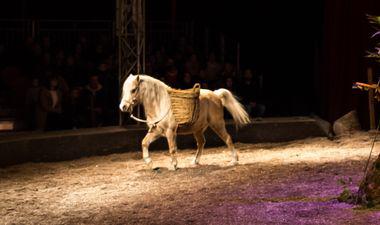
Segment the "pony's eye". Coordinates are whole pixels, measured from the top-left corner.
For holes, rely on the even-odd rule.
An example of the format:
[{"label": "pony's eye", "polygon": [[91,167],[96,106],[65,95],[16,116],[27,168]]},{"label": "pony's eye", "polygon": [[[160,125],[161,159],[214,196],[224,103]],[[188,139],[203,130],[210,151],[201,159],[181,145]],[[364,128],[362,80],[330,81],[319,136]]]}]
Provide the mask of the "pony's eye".
[{"label": "pony's eye", "polygon": [[137,88],[135,88],[131,90],[131,93],[135,93],[136,89]]}]

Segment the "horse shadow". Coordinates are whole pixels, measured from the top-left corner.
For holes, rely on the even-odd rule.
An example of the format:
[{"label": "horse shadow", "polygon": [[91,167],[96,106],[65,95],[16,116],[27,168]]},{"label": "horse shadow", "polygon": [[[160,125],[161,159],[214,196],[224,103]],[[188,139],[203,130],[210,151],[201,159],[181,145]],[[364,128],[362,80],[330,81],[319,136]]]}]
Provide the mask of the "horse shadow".
[{"label": "horse shadow", "polygon": [[224,166],[212,164],[199,164],[201,165],[194,166],[190,166],[178,167],[176,171],[170,170],[166,167],[154,167],[153,169],[149,168],[138,170],[137,172],[141,174],[141,176],[146,177],[152,175],[155,177],[177,176],[181,176],[185,175],[189,177],[195,177],[204,176],[204,175],[219,171],[230,170],[231,168],[239,166],[240,165],[230,166]]}]

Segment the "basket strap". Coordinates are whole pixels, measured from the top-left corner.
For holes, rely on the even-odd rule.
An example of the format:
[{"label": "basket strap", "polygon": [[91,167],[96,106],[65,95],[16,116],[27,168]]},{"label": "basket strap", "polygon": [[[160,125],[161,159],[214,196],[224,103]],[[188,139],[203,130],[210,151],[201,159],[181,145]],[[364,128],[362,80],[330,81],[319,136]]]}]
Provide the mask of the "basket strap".
[{"label": "basket strap", "polygon": [[198,89],[200,89],[200,85],[201,84],[198,83],[194,84],[193,89],[193,90]]}]

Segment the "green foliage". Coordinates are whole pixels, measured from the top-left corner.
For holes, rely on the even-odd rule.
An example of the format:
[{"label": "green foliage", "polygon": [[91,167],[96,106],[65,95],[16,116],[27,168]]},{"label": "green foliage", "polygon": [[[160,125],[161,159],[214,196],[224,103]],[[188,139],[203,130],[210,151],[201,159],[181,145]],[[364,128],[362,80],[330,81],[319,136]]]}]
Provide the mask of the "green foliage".
[{"label": "green foliage", "polygon": [[377,16],[367,15],[368,21],[369,19],[370,24],[372,24],[375,30],[375,31],[372,36],[372,38],[375,38],[377,43],[378,44],[375,44],[374,50],[368,51],[367,53],[367,57],[370,58],[371,58],[380,63],[380,16]]},{"label": "green foliage", "polygon": [[340,194],[338,198],[337,198],[339,202],[342,202],[353,203],[354,199],[355,199],[355,195],[347,188],[344,188],[343,192]]},{"label": "green foliage", "polygon": [[355,203],[357,195],[351,191],[348,187],[352,184],[352,180],[353,181],[351,177],[347,178],[349,179],[339,178],[337,181],[338,184],[343,186],[343,192],[339,195],[337,199],[339,202],[354,203]]},{"label": "green foliage", "polygon": [[339,178],[337,182],[338,184],[343,185],[345,186],[346,184],[346,182],[343,178]]},{"label": "green foliage", "polygon": [[376,25],[374,26],[379,26],[380,28],[380,16],[377,16],[367,15],[367,17],[370,23]]}]

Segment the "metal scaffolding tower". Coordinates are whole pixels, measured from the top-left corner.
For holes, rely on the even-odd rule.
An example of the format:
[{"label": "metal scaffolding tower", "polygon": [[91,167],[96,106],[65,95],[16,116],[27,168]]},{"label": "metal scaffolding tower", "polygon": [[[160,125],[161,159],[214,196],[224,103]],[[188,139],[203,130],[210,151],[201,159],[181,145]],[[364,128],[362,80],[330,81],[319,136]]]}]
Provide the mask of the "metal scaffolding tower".
[{"label": "metal scaffolding tower", "polygon": [[116,32],[118,39],[118,49],[119,71],[119,75],[122,81],[131,73],[140,73],[144,72],[145,68],[145,0],[117,0],[116,11],[117,11],[116,22]]},{"label": "metal scaffolding tower", "polygon": [[[116,0],[116,34],[118,38],[118,66],[119,84],[120,90],[124,81],[130,73],[140,74],[145,72],[145,0]],[[120,113],[120,126],[122,123],[122,116]]]}]

